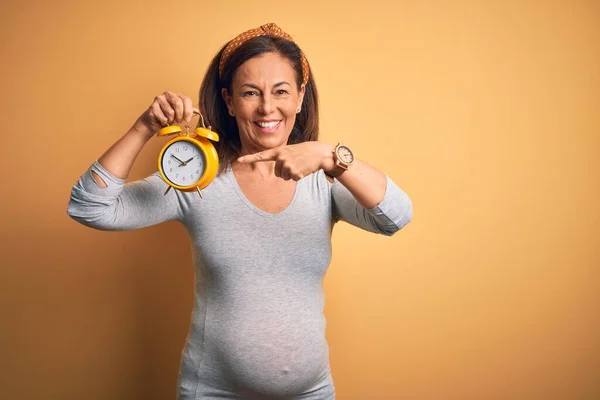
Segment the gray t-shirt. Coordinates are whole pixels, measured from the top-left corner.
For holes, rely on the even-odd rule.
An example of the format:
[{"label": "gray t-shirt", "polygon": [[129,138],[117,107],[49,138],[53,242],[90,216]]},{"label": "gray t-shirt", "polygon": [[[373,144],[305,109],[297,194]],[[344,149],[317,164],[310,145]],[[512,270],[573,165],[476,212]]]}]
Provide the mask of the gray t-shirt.
[{"label": "gray t-shirt", "polygon": [[[130,184],[110,174],[96,161],[73,187],[67,212],[72,218],[85,225],[102,230],[131,230],[173,220],[182,222],[190,235],[195,269],[195,297],[189,332],[182,354],[178,380],[177,397],[182,400],[224,398],[260,398],[333,399],[335,394],[329,363],[329,353],[325,335],[323,279],[331,260],[331,231],[339,219],[371,232],[391,235],[408,223],[413,215],[411,199],[388,176],[385,196],[378,206],[369,210],[364,209],[340,182],[329,183],[321,170],[298,181],[292,201],[282,212],[271,214],[259,209],[246,198],[229,167],[202,191],[203,199],[197,193],[172,190],[164,196],[167,186],[158,173]],[[102,189],[91,176],[92,169],[108,186]]]}]

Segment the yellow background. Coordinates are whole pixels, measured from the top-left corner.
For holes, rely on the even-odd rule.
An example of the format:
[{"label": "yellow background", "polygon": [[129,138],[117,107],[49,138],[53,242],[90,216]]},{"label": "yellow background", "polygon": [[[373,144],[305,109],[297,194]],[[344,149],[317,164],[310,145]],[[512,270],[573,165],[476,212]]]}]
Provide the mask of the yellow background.
[{"label": "yellow background", "polygon": [[[129,128],[156,96],[166,90],[180,91],[195,99],[207,64],[221,45],[241,31],[274,21],[297,40],[311,62],[321,96],[322,141],[346,141],[360,158],[382,169],[410,194],[414,204],[413,222],[391,239],[339,224],[334,233],[334,258],[324,284],[332,369],[339,399],[600,399],[600,240],[600,157],[600,3],[596,1],[366,1],[362,2],[290,1],[60,1],[4,2],[0,16],[1,47],[0,86],[2,208],[0,290],[0,397],[7,399],[173,399],[178,364],[192,305],[192,268],[187,233],[175,222],[132,232],[105,233],[86,228],[69,219],[65,212],[71,188],[82,172]],[[138,179],[154,171],[162,139],[152,139],[140,156],[129,178]]]}]

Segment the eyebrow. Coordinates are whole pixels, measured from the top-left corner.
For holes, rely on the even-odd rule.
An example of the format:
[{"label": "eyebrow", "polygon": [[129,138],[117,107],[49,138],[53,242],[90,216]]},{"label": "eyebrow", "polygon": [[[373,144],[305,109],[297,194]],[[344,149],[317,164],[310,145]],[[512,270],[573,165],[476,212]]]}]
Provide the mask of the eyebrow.
[{"label": "eyebrow", "polygon": [[[253,84],[249,83],[245,83],[240,86],[242,87],[247,86],[254,89],[260,90],[261,89],[257,86]],[[276,83],[274,86],[274,88],[287,84],[287,85],[291,86],[288,82],[284,81],[283,81]]]}]

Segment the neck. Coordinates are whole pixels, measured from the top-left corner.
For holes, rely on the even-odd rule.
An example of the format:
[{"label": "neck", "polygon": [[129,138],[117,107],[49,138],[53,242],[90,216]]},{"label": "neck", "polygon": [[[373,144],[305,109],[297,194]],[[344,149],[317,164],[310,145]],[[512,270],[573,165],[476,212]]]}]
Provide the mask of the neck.
[{"label": "neck", "polygon": [[236,161],[234,161],[231,166],[232,170],[233,170],[237,173],[248,173],[257,176],[259,176],[264,179],[275,177],[274,171],[275,163],[274,161],[268,161],[252,163],[247,163],[241,164]]},{"label": "neck", "polygon": [[[275,161],[267,161],[251,163],[247,163],[241,164],[234,160],[231,164],[231,168],[236,172],[244,173],[248,173],[256,176],[260,176],[262,179],[275,178],[274,167],[275,169]],[[240,154],[242,156],[253,154],[266,150],[266,149],[255,147],[253,147],[251,143],[250,146],[242,144],[242,148]]]}]

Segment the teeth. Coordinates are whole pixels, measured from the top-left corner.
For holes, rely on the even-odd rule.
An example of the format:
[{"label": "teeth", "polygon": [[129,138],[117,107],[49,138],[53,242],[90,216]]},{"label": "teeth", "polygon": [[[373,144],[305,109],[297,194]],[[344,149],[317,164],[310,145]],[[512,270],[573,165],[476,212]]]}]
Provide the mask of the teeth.
[{"label": "teeth", "polygon": [[268,129],[273,128],[279,124],[279,121],[275,121],[273,122],[257,122],[258,125],[263,128],[267,128]]}]

